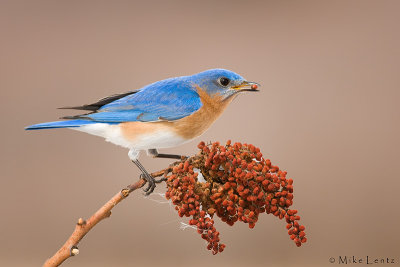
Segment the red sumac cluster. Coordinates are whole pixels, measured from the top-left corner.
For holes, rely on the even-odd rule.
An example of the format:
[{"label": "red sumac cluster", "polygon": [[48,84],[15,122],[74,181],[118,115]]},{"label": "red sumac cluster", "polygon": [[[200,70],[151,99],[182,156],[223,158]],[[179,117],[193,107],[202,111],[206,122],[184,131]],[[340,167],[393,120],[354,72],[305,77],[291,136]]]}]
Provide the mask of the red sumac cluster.
[{"label": "red sumac cluster", "polygon": [[198,145],[200,152],[196,155],[185,160],[174,166],[172,170],[167,177],[167,187],[166,198],[171,200],[180,216],[192,217],[189,224],[197,227],[198,232],[208,243],[208,249],[215,254],[224,250],[225,245],[220,242],[219,233],[215,228],[213,219],[215,215],[231,226],[238,220],[248,224],[250,228],[254,227],[259,218],[260,213],[272,214],[280,219],[286,219],[289,236],[298,246],[307,241],[304,231],[305,227],[299,224],[300,216],[297,215],[297,210],[288,209],[293,203],[293,179],[286,179],[286,173],[277,166],[271,164],[270,160],[264,159],[259,149],[251,144],[233,143],[229,141],[224,145],[220,145],[218,141],[207,145],[203,142]]}]

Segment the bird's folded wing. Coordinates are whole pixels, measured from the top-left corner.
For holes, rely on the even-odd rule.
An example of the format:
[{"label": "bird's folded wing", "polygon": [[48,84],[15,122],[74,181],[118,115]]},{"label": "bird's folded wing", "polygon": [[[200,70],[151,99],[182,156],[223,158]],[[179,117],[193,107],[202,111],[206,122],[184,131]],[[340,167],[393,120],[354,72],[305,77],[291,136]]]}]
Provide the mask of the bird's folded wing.
[{"label": "bird's folded wing", "polygon": [[64,117],[68,119],[86,119],[101,122],[120,122],[137,121],[150,122],[166,120],[171,121],[179,119],[188,116],[199,109],[202,105],[200,98],[196,91],[192,87],[192,85],[176,81],[167,80],[162,83],[156,83],[143,88],[135,93],[116,100],[103,106],[95,112],[88,114],[69,117]]}]

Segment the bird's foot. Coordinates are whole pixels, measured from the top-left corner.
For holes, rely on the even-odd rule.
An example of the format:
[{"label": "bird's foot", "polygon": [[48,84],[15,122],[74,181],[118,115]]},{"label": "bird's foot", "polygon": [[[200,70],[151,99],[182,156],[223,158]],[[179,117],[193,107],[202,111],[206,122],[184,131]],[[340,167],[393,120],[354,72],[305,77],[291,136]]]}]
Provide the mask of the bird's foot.
[{"label": "bird's foot", "polygon": [[147,155],[153,156],[155,158],[162,158],[175,159],[184,160],[188,158],[189,157],[181,155],[173,154],[164,154],[158,153],[157,149],[148,149],[147,153],[149,154]]},{"label": "bird's foot", "polygon": [[150,195],[154,190],[156,186],[156,180],[150,174],[146,173],[142,173],[140,176],[140,178],[144,178],[147,182],[148,184],[146,188],[142,190],[144,191],[146,196]]},{"label": "bird's foot", "polygon": [[142,173],[140,176],[140,178],[142,178],[146,180],[148,184],[148,185],[144,190],[146,196],[150,195],[154,190],[156,186],[156,184],[160,183],[167,180],[166,179],[165,177],[164,177],[157,180],[151,175],[147,173]]}]

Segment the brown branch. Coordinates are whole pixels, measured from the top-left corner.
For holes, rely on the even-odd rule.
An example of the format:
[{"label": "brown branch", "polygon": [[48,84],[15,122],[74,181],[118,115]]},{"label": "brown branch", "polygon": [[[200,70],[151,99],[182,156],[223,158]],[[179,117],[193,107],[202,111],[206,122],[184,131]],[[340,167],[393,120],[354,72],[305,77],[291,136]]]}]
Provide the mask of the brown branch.
[{"label": "brown branch", "polygon": [[[54,266],[58,266],[70,257],[79,254],[79,250],[77,247],[78,244],[87,233],[97,224],[104,219],[109,217],[113,208],[124,199],[129,196],[130,193],[142,187],[146,184],[146,180],[142,179],[134,183],[129,185],[123,189],[115,195],[106,203],[98,210],[86,221],[81,218],[80,217],[78,221],[74,231],[68,239],[60,249],[50,258],[44,263],[44,267]],[[162,176],[170,171],[170,168],[150,174],[154,177],[158,177]]]}]

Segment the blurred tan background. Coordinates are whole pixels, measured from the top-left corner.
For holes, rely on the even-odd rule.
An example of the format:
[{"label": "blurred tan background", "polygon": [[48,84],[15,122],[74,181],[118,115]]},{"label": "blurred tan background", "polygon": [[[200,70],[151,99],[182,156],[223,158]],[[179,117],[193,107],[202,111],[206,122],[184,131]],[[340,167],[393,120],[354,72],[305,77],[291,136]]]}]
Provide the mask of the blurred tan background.
[{"label": "blurred tan background", "polygon": [[[400,88],[400,1],[145,1],[0,1],[1,48],[0,83],[1,138],[0,221],[0,266],[39,266],[61,246],[72,231],[79,216],[86,218],[124,186],[136,180],[139,173],[127,156],[127,150],[105,142],[100,138],[69,130],[23,131],[24,125],[55,120],[69,112],[56,107],[89,103],[107,95],[138,88],[155,81],[173,76],[188,75],[210,68],[221,67],[236,71],[248,79],[262,84],[261,93],[239,96],[209,131],[196,141],[167,152],[193,154],[199,141],[231,140],[252,143],[261,148],[265,156],[286,171],[295,181],[294,208],[298,209],[307,228],[308,243],[299,248],[289,239],[284,222],[264,214],[252,231],[243,223],[230,227],[218,221],[217,227],[227,248],[222,254],[213,257],[195,230],[179,230],[181,220],[171,207],[155,194],[150,201],[138,191],[115,209],[111,218],[99,224],[80,244],[81,254],[65,262],[65,266],[270,266],[336,266],[338,256],[350,256],[395,259],[395,266],[400,264],[399,204]],[[170,161],[152,159],[142,154],[142,162],[151,172],[165,167]],[[158,186],[157,193],[165,192],[164,186]],[[328,263],[331,256],[337,260],[334,264]]]}]

